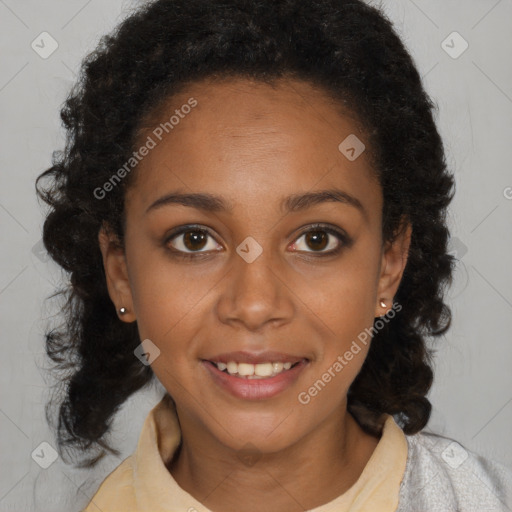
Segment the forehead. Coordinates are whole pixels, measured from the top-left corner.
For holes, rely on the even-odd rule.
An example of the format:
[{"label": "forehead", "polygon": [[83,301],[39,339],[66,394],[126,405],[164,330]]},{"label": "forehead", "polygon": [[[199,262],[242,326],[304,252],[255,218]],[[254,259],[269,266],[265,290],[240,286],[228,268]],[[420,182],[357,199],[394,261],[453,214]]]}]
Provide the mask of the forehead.
[{"label": "forehead", "polygon": [[207,80],[192,84],[180,93],[169,98],[154,112],[141,130],[137,146],[141,146],[151,138],[155,145],[137,165],[134,186],[127,191],[127,200],[141,208],[148,205],[163,193],[178,189],[184,192],[203,192],[223,195],[231,203],[252,203],[267,206],[281,200],[283,196],[298,192],[336,187],[356,196],[371,209],[370,201],[380,209],[380,188],[365,150],[354,160],[350,160],[339,148],[341,143],[354,137],[364,143],[365,137],[352,113],[342,111],[340,105],[321,90],[308,83],[294,80],[278,80],[272,85],[242,78],[221,80]]}]

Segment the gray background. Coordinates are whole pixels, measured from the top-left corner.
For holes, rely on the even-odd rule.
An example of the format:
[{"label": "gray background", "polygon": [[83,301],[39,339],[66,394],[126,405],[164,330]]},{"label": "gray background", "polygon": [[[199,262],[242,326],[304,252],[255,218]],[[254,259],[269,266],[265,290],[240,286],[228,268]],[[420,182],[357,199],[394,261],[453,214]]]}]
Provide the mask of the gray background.
[{"label": "gray background", "polygon": [[[454,438],[468,448],[512,467],[512,265],[512,146],[510,138],[512,125],[511,0],[388,0],[381,3],[412,53],[429,92],[439,107],[437,121],[445,144],[449,164],[456,174],[457,190],[449,218],[452,235],[452,246],[460,261],[449,301],[454,315],[453,326],[444,339],[438,340],[434,385],[430,395],[434,411],[427,429]],[[45,470],[32,457],[32,452],[41,453],[40,443],[56,444],[45,422],[43,407],[53,383],[45,373],[46,361],[42,334],[46,320],[56,311],[44,300],[65,275],[40,252],[42,212],[34,193],[35,177],[50,165],[51,151],[63,148],[64,134],[60,126],[59,109],[74,79],[82,58],[94,48],[100,36],[120,22],[137,3],[118,0],[47,0],[0,0],[0,174],[0,215],[2,246],[0,277],[0,303],[2,350],[0,378],[0,511],[72,511],[85,506],[103,478],[134,450],[144,419],[164,391],[160,384],[137,394],[127,402],[115,420],[112,440],[124,452],[120,460],[112,457],[92,471],[74,470],[58,459]],[[45,30],[59,43],[55,52],[44,60],[31,46]],[[464,42],[458,35],[447,37],[455,30],[470,46],[460,55]]]}]

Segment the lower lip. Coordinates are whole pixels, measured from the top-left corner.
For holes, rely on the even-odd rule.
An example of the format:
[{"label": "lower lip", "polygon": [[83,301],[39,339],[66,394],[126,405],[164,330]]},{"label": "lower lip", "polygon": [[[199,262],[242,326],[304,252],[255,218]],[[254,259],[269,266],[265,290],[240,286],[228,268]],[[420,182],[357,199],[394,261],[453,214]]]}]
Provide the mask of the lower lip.
[{"label": "lower lip", "polygon": [[259,400],[271,398],[282,392],[293,384],[303,369],[308,365],[308,360],[302,360],[295,366],[273,377],[261,379],[250,379],[233,376],[225,372],[221,371],[212,363],[208,361],[203,361],[203,363],[212,376],[215,382],[234,396],[246,400]]}]

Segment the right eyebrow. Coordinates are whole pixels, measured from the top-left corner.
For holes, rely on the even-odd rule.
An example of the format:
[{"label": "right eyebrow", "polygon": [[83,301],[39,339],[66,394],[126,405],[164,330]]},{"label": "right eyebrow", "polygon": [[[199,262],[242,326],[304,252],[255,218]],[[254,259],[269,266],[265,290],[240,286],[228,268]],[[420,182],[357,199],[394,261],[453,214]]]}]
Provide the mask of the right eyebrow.
[{"label": "right eyebrow", "polygon": [[161,197],[154,202],[146,209],[146,213],[152,210],[160,208],[167,205],[177,204],[211,212],[232,211],[233,205],[227,202],[222,198],[211,194],[203,193],[197,193],[183,194],[185,193],[172,192]]}]

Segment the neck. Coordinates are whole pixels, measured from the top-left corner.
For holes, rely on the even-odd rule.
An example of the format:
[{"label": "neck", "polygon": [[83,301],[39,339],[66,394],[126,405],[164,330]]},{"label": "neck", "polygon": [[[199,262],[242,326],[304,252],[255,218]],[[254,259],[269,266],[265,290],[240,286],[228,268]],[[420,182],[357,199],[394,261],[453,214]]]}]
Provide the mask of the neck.
[{"label": "neck", "polygon": [[278,452],[268,453],[255,453],[252,458],[241,457],[239,452],[222,444],[199,424],[178,411],[182,434],[181,447],[167,467],[179,486],[213,511],[233,512],[242,509],[247,512],[266,510],[294,511],[299,510],[308,510],[329,502],[345,492],[357,481],[378,443],[378,438],[366,434],[344,407],[326,419],[322,424],[293,444]]}]

